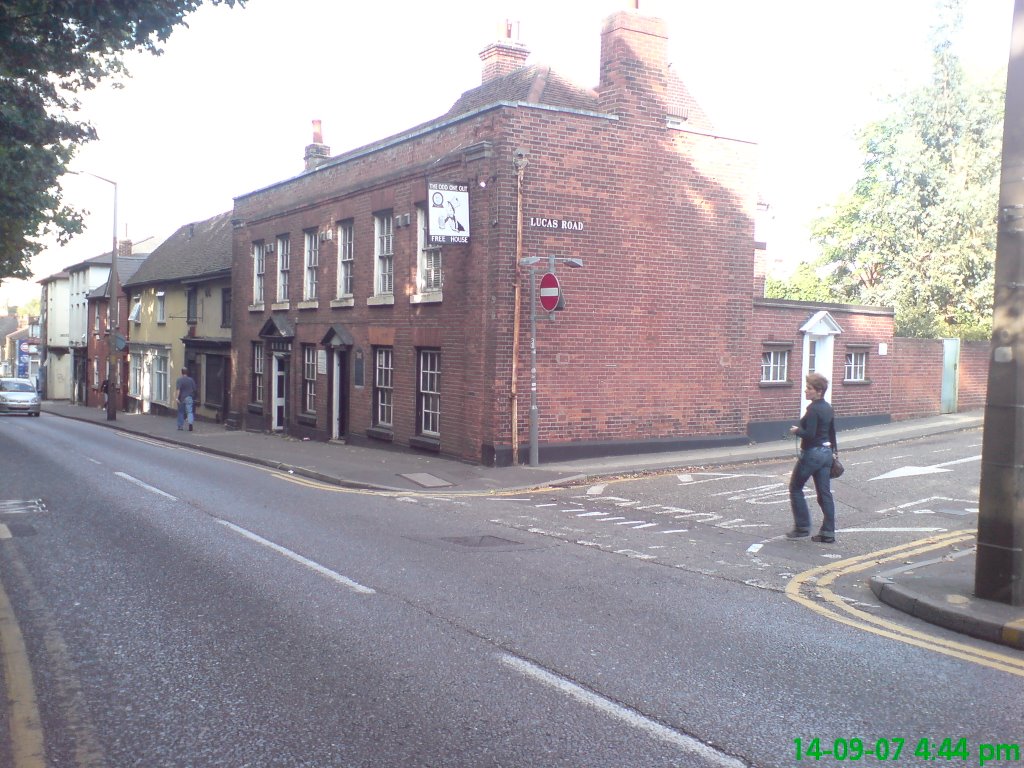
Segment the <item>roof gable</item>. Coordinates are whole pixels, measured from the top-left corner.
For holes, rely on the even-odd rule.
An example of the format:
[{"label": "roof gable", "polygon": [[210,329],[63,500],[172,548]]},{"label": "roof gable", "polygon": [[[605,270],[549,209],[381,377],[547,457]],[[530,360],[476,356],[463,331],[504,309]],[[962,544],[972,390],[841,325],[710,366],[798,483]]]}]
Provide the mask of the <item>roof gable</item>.
[{"label": "roof gable", "polygon": [[203,221],[182,226],[150,254],[130,279],[124,281],[125,287],[161,282],[171,282],[230,270],[232,261],[232,212],[228,211]]}]

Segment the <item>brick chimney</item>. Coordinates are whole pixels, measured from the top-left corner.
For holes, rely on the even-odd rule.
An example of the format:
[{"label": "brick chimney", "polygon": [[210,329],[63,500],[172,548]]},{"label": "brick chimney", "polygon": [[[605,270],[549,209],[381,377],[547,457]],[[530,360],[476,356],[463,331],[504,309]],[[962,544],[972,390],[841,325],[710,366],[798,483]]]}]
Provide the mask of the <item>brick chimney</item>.
[{"label": "brick chimney", "polygon": [[321,165],[330,158],[330,147],[323,143],[321,127],[321,121],[317,119],[312,121],[313,129],[313,143],[306,146],[304,157],[306,171],[311,170]]},{"label": "brick chimney", "polygon": [[486,83],[497,78],[510,74],[525,66],[525,62],[530,52],[524,45],[517,40],[512,40],[513,23],[509,20],[499,24],[497,41],[487,46],[479,55],[483,64],[482,83]]},{"label": "brick chimney", "polygon": [[133,254],[133,242],[129,239],[125,239],[118,242],[118,257],[131,257]]},{"label": "brick chimney", "polygon": [[659,119],[663,119],[668,90],[667,28],[663,19],[639,14],[637,0],[631,0],[631,9],[614,13],[605,20],[602,31],[599,94],[602,108],[614,113],[631,112],[630,103],[650,102],[653,97],[661,102]]}]

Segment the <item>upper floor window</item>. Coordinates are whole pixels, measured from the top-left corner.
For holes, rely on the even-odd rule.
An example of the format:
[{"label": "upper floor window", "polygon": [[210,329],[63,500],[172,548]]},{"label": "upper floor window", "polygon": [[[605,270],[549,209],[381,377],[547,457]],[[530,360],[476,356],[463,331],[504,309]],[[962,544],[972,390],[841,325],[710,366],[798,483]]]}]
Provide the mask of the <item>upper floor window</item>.
[{"label": "upper floor window", "polygon": [[393,213],[389,211],[374,215],[375,239],[375,295],[393,294],[394,288],[393,228]]},{"label": "upper floor window", "polygon": [[339,297],[352,295],[353,289],[354,243],[354,226],[352,220],[338,223],[338,267],[337,272],[338,280],[337,293]]},{"label": "upper floor window", "polygon": [[221,289],[221,327],[227,328],[231,326],[232,322],[232,290],[229,286]]},{"label": "upper floor window", "polygon": [[417,291],[422,294],[442,291],[443,278],[441,249],[440,245],[431,245],[429,241],[428,228],[428,214],[425,206],[417,206],[418,259],[417,264]]},{"label": "upper floor window", "polygon": [[132,296],[132,307],[129,316],[129,321],[136,323],[141,323],[141,295]]},{"label": "upper floor window", "polygon": [[196,324],[198,317],[198,290],[193,286],[192,288],[187,289],[186,295],[187,303],[187,324]]},{"label": "upper floor window", "polygon": [[253,304],[262,304],[264,300],[265,246],[263,240],[253,243],[252,249],[253,269]]},{"label": "upper floor window", "polygon": [[166,323],[166,313],[165,292],[159,289],[156,293],[156,309],[155,314],[157,323]]},{"label": "upper floor window", "polygon": [[289,280],[290,264],[290,240],[288,235],[282,235],[277,238],[278,273],[277,300],[280,303],[289,301],[289,288],[288,284]]},{"label": "upper floor window", "polygon": [[304,284],[303,299],[308,300],[315,300],[317,296],[319,259],[319,232],[315,229],[304,231]]}]

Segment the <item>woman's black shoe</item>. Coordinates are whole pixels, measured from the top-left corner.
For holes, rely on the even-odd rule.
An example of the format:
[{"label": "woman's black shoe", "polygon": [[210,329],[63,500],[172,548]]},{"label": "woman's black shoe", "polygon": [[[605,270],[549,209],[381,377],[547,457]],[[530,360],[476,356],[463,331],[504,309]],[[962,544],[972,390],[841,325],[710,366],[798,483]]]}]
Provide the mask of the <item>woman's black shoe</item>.
[{"label": "woman's black shoe", "polygon": [[819,534],[811,537],[812,541],[820,543],[835,543],[835,537]]}]

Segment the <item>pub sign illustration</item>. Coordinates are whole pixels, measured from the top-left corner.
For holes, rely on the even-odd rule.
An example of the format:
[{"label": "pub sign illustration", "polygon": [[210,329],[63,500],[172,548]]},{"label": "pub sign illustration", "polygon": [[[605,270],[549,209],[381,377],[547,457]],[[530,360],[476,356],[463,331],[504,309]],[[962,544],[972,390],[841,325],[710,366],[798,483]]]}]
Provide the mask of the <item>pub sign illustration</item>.
[{"label": "pub sign illustration", "polygon": [[469,207],[469,188],[468,184],[428,182],[427,187],[429,203],[429,240],[431,244],[456,243],[468,243],[470,234]]}]

